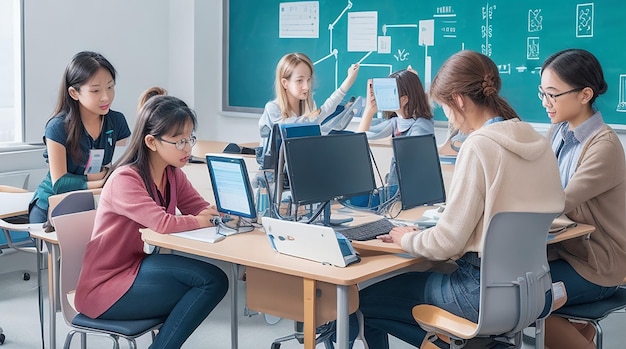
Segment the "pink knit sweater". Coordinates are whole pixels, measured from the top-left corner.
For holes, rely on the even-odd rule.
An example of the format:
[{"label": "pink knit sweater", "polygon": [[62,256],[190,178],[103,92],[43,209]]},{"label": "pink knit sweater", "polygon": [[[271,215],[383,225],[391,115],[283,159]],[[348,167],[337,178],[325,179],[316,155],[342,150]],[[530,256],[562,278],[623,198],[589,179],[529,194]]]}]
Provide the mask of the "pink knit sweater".
[{"label": "pink knit sweater", "polygon": [[[75,303],[78,311],[92,318],[98,317],[111,307],[133,284],[141,263],[144,258],[143,243],[139,229],[146,227],[165,234],[200,228],[194,216],[209,205],[193,187],[180,168],[170,167],[165,169],[170,188],[170,199],[167,210],[160,206],[150,197],[138,172],[130,166],[124,166],[115,171],[107,181],[100,196],[92,237],[87,246],[77,287]],[[176,216],[176,207],[182,214]],[[156,185],[152,189],[156,196]]]}]

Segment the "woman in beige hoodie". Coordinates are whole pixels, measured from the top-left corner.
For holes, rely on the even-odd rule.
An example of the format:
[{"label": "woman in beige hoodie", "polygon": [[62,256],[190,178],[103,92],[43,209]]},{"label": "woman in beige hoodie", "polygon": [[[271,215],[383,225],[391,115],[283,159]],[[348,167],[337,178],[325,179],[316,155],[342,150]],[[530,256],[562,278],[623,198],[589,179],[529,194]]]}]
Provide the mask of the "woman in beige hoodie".
[{"label": "woman in beige hoodie", "polygon": [[433,304],[475,322],[478,318],[480,287],[480,259],[483,247],[481,242],[488,223],[495,213],[503,211],[561,212],[564,206],[564,198],[555,157],[546,138],[537,132],[527,123],[521,122],[517,114],[499,94],[501,81],[496,64],[485,55],[471,51],[462,51],[447,59],[432,82],[430,93],[433,99],[440,105],[455,128],[469,135],[460,147],[445,209],[435,227],[420,231],[409,227],[397,227],[381,240],[398,244],[408,253],[437,261],[454,260],[459,267],[452,273],[425,272],[406,273],[367,287],[360,292],[360,309],[364,316],[365,338],[370,348],[388,349],[387,334],[391,334],[419,348],[425,333],[414,320],[411,311],[416,304]]}]

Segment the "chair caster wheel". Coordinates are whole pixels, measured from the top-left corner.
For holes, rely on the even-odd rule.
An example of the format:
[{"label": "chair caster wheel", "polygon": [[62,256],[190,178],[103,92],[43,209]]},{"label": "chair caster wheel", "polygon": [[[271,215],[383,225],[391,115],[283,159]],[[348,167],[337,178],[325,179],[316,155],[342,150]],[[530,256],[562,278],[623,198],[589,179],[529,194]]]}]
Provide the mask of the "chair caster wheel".
[{"label": "chair caster wheel", "polygon": [[0,345],[1,345],[3,344],[5,340],[5,336],[4,334],[0,334]]},{"label": "chair caster wheel", "polygon": [[272,343],[271,348],[272,349],[280,349],[281,345],[280,343]]},{"label": "chair caster wheel", "polygon": [[30,280],[30,276],[31,277],[29,273],[28,272],[24,272],[22,276],[24,281],[26,281]]}]

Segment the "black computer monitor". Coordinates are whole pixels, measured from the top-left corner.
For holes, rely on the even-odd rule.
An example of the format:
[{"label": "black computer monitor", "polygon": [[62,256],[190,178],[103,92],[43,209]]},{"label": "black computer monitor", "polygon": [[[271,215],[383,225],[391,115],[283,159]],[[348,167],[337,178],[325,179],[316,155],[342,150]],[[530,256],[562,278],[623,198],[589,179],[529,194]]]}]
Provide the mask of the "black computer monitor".
[{"label": "black computer monitor", "polygon": [[403,210],[409,209],[421,205],[430,205],[438,203],[444,203],[446,199],[445,188],[438,153],[435,137],[434,135],[421,135],[417,136],[394,137],[392,141],[401,201]]},{"label": "black computer monitor", "polygon": [[300,204],[323,203],[333,200],[371,192],[375,187],[375,181],[370,156],[368,141],[365,133],[348,133],[342,134],[284,139],[284,144],[292,198],[295,203]]},{"label": "black computer monitor", "polygon": [[238,218],[242,217],[252,220],[256,219],[256,210],[254,202],[254,197],[252,189],[244,159],[239,156],[232,156],[220,154],[207,154],[206,157],[209,174],[215,199],[215,203],[218,211],[226,216],[223,220],[224,223],[234,222],[238,226],[226,225],[231,228],[238,228],[242,226]]},{"label": "black computer monitor", "polygon": [[280,132],[281,134],[280,124],[276,123],[272,127],[270,134],[263,149],[263,156],[261,160],[261,169],[266,170],[276,170],[278,159],[278,153],[279,143],[281,139]]}]

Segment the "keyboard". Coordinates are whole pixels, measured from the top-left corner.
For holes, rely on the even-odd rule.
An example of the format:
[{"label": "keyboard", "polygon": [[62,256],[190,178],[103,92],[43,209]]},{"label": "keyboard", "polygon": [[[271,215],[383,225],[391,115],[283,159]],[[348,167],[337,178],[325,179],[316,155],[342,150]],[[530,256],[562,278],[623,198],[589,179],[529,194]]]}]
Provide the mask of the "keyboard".
[{"label": "keyboard", "polygon": [[335,230],[343,235],[350,240],[360,241],[364,241],[373,239],[377,236],[387,234],[395,225],[387,219],[384,218],[382,219],[363,224],[344,228],[335,228]]}]

